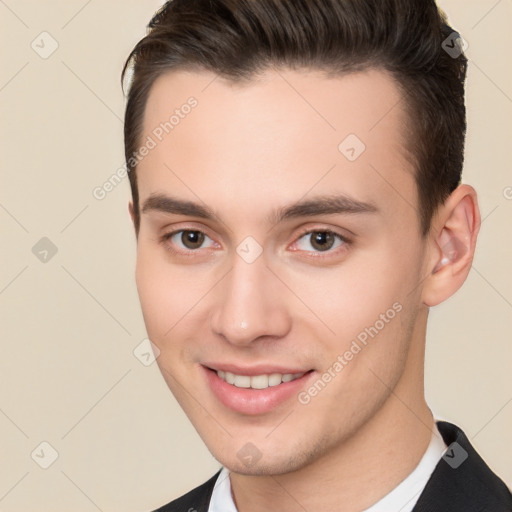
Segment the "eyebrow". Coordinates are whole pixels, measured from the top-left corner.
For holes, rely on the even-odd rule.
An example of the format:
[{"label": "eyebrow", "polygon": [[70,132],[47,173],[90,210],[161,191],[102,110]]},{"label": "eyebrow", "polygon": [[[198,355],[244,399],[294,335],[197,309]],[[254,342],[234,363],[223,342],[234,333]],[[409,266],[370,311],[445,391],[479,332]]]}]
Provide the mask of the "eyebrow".
[{"label": "eyebrow", "polygon": [[[276,224],[285,220],[303,217],[309,217],[332,214],[356,214],[377,213],[379,210],[375,204],[360,201],[345,195],[321,195],[305,200],[300,200],[296,202],[274,210],[265,220],[270,224]],[[204,205],[187,200],[180,199],[162,194],[152,194],[146,200],[142,208],[142,213],[147,213],[151,211],[156,211],[169,214],[176,214],[188,216],[193,216],[205,219],[213,220],[218,218],[214,210]]]}]

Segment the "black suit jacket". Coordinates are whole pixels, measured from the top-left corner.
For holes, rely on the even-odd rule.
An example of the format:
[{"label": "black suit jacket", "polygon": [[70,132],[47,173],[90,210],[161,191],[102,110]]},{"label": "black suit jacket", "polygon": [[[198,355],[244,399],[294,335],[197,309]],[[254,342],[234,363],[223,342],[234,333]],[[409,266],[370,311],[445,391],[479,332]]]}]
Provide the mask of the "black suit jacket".
[{"label": "black suit jacket", "polygon": [[[451,423],[440,421],[436,423],[448,449],[446,453],[438,463],[427,484],[414,507],[413,512],[507,512],[512,511],[512,495],[509,489],[499,477],[495,475],[471,445],[462,430]],[[211,479],[179,498],[160,508],[156,512],[207,512],[214,486],[220,471],[220,469]]]}]

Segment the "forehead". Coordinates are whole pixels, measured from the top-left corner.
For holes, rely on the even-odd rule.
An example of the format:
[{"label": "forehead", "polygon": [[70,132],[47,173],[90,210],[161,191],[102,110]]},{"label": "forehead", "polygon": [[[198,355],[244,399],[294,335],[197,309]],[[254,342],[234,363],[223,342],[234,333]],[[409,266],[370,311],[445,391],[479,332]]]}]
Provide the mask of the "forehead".
[{"label": "forehead", "polygon": [[207,71],[172,71],[158,78],[151,89],[145,111],[141,144],[151,141],[151,149],[138,165],[137,172],[141,202],[151,194],[171,191],[189,199],[201,198],[215,209],[223,207],[235,210],[236,205],[263,209],[263,204],[276,207],[310,193],[336,191],[354,196],[363,201],[382,203],[392,213],[400,213],[405,201],[408,216],[414,216],[410,206],[417,203],[413,169],[407,157],[404,106],[399,89],[391,77],[383,71],[371,70],[329,78],[318,71],[268,70],[248,83],[236,84]]}]

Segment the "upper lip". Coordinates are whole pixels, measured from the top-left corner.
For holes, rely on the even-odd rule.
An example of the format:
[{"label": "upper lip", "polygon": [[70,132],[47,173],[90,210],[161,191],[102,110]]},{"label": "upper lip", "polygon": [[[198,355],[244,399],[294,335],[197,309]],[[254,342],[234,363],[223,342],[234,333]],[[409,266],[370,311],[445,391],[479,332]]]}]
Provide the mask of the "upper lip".
[{"label": "upper lip", "polygon": [[216,371],[225,371],[238,375],[254,376],[266,374],[292,374],[305,373],[311,370],[310,368],[306,369],[303,369],[295,367],[288,367],[271,364],[261,364],[250,366],[246,366],[228,363],[208,362],[210,363],[203,363],[203,366]]}]

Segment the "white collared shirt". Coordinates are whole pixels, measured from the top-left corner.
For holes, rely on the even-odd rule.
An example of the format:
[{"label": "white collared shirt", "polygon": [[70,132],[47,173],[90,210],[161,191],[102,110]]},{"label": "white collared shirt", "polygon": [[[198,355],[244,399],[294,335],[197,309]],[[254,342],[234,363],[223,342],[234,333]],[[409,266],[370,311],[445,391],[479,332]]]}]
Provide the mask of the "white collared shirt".
[{"label": "white collared shirt", "polygon": [[[362,512],[411,512],[420,496],[437,464],[447,448],[437,429],[432,435],[429,445],[421,460],[416,467],[401,483],[375,504]],[[223,467],[215,484],[210,503],[208,512],[238,512],[233,500],[228,469]]]}]

